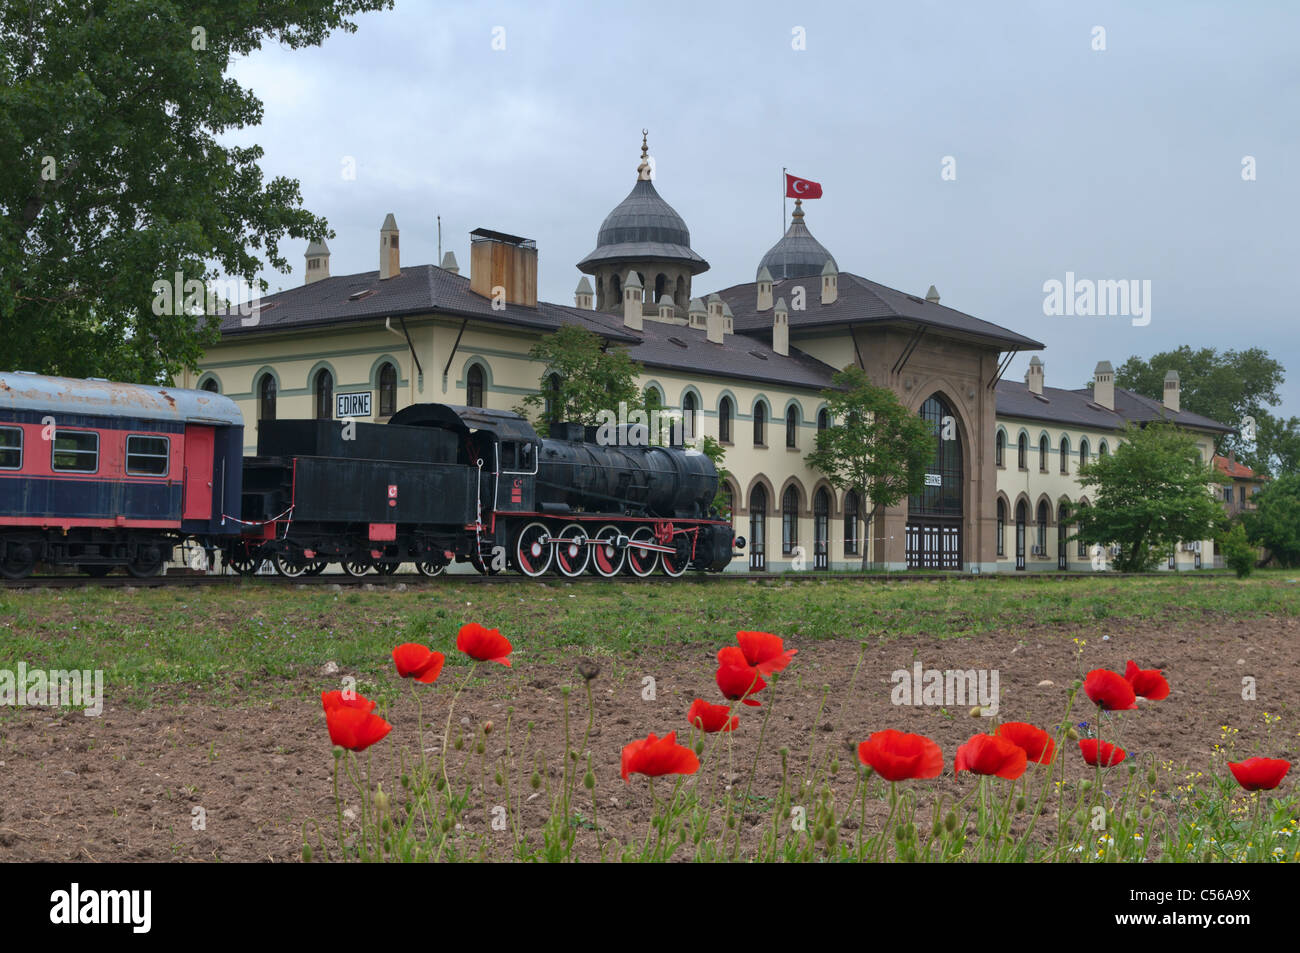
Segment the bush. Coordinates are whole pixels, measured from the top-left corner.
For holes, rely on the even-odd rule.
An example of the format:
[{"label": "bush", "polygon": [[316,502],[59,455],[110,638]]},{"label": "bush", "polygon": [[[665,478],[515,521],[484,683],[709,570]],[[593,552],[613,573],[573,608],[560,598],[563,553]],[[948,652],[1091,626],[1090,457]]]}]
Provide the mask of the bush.
[{"label": "bush", "polygon": [[1243,526],[1237,523],[1227,532],[1221,535],[1218,541],[1226,565],[1234,570],[1238,578],[1243,578],[1249,575],[1255,567],[1257,556],[1256,548],[1250,542]]}]

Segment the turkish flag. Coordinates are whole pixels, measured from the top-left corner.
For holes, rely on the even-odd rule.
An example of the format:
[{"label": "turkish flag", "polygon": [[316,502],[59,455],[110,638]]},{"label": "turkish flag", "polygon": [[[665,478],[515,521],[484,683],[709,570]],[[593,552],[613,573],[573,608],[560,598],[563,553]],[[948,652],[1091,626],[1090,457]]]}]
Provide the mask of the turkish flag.
[{"label": "turkish flag", "polygon": [[786,173],[786,196],[799,199],[815,199],[823,197],[821,184]]}]

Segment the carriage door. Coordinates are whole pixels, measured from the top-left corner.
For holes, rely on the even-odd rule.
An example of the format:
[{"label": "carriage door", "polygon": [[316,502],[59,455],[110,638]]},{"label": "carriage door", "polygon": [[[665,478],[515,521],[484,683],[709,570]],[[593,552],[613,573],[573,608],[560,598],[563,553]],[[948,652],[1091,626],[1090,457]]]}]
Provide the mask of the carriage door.
[{"label": "carriage door", "polygon": [[1058,570],[1064,571],[1068,569],[1067,550],[1067,528],[1069,516],[1069,506],[1065,503],[1060,503],[1058,510]]},{"label": "carriage door", "polygon": [[750,571],[765,571],[765,531],[767,503],[765,489],[761,486],[756,486],[751,493],[750,502]]},{"label": "carriage door", "polygon": [[1025,558],[1026,526],[1027,516],[1025,503],[1021,501],[1017,504],[1016,511],[1016,570],[1022,570],[1026,569]]},{"label": "carriage door", "polygon": [[814,497],[814,570],[828,570],[829,564],[828,554],[829,550],[828,538],[829,534],[829,498],[826,490],[823,488],[818,490]]},{"label": "carriage door", "polygon": [[212,520],[214,442],[215,430],[212,426],[186,425],[184,436],[184,459],[183,520]]}]

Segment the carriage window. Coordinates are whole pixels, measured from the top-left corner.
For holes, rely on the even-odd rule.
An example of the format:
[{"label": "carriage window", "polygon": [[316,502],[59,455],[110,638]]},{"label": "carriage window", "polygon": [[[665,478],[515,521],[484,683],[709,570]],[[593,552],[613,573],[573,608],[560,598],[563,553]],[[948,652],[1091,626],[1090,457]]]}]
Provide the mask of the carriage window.
[{"label": "carriage window", "polygon": [[501,442],[501,466],[502,470],[515,470],[518,468],[517,461],[517,444],[513,442]]},{"label": "carriage window", "polygon": [[126,454],[126,472],[130,475],[162,476],[167,474],[169,461],[169,440],[165,437],[131,435],[127,437]]},{"label": "carriage window", "polygon": [[22,463],[22,454],[23,432],[20,428],[2,427],[0,431],[0,469],[21,469]]},{"label": "carriage window", "polygon": [[95,472],[98,467],[98,454],[99,434],[92,432],[56,430],[52,448],[52,469],[56,471],[81,472]]}]

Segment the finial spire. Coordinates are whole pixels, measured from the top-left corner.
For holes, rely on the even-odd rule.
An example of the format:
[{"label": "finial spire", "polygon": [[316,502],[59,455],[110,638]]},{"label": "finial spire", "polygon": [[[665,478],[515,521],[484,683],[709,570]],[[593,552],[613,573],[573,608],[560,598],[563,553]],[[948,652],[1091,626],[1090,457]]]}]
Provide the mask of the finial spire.
[{"label": "finial spire", "polygon": [[638,167],[638,179],[647,181],[651,179],[651,166],[648,157],[648,146],[647,142],[648,130],[643,127],[643,139],[641,153],[641,161]]}]

